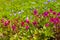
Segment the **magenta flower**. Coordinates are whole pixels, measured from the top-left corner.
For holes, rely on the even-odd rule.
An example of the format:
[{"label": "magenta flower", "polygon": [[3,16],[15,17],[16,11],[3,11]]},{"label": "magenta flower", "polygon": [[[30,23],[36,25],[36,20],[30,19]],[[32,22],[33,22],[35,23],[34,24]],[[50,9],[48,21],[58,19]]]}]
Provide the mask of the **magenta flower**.
[{"label": "magenta flower", "polygon": [[59,23],[59,18],[50,18],[50,22],[54,23],[55,24]]},{"label": "magenta flower", "polygon": [[37,15],[38,11],[36,9],[33,11],[34,15]]},{"label": "magenta flower", "polygon": [[50,7],[50,11],[52,14],[53,11]]},{"label": "magenta flower", "polygon": [[12,29],[13,31],[16,30],[16,25],[12,25]]},{"label": "magenta flower", "polygon": [[29,28],[29,26],[26,26],[26,30],[30,29]]},{"label": "magenta flower", "polygon": [[9,25],[10,21],[8,20],[4,22],[4,26],[5,26]]},{"label": "magenta flower", "polygon": [[50,18],[50,22],[54,22],[54,18]]},{"label": "magenta flower", "polygon": [[60,17],[60,12],[56,15]]},{"label": "magenta flower", "polygon": [[24,22],[21,22],[21,26],[24,26]]},{"label": "magenta flower", "polygon": [[49,25],[49,23],[46,23],[45,26],[48,27]]},{"label": "magenta flower", "polygon": [[55,18],[55,23],[59,23],[59,18]]},{"label": "magenta flower", "polygon": [[53,15],[56,15],[56,12],[53,12]]},{"label": "magenta flower", "polygon": [[45,17],[47,17],[49,15],[48,12],[44,12],[43,15]]},{"label": "magenta flower", "polygon": [[26,23],[29,23],[29,20],[27,16],[26,21]]},{"label": "magenta flower", "polygon": [[33,21],[33,25],[37,25],[37,22],[35,21]]}]

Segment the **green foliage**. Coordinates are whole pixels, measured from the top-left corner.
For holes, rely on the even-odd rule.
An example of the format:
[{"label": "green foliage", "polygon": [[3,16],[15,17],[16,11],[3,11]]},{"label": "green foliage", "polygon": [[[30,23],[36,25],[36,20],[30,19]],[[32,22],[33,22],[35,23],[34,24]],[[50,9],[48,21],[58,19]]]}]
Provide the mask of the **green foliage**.
[{"label": "green foliage", "polygon": [[[33,10],[36,9],[38,10],[38,16],[40,14],[44,14],[42,13],[50,9],[51,7],[54,11],[59,12],[60,12],[60,0],[56,0],[56,2],[53,2],[53,0],[51,0],[49,3],[48,0],[0,0],[0,19],[4,18],[4,22],[6,20],[10,20],[11,21],[10,26],[9,24],[8,27],[3,26],[5,25],[2,25],[4,24],[0,22],[0,33],[3,35],[0,35],[1,36],[3,37],[0,37],[0,40],[47,40],[51,37],[55,38],[54,37],[53,26],[54,25],[50,24],[52,26],[46,27],[45,27],[44,23],[45,25],[48,21],[49,23],[49,17],[45,18],[44,19],[41,15],[41,18],[38,19],[37,17],[33,15]],[[21,25],[21,21],[24,21],[25,23],[26,17],[28,17],[30,21],[31,24],[28,24],[26,23],[27,24],[23,27]],[[17,30],[19,30],[17,32],[13,31],[12,30],[11,28],[13,27],[11,27],[13,24],[14,22],[17,26]],[[37,26],[33,25],[35,26],[31,25],[34,23],[31,23],[35,20],[37,20],[38,24],[39,22],[38,26]],[[25,26],[27,25],[31,26],[30,27],[27,31],[25,28]],[[19,20],[18,21],[18,23],[15,23],[16,20],[15,19]],[[8,29],[9,26],[10,28],[9,29],[9,33],[8,31],[7,33]],[[4,36],[4,34],[5,34],[5,35]]]}]

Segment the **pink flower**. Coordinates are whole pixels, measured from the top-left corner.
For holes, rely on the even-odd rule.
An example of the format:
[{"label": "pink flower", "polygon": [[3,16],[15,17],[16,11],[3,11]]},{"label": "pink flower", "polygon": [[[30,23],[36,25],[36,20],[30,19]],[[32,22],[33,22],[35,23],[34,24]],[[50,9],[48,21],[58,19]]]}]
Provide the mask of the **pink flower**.
[{"label": "pink flower", "polygon": [[59,18],[55,18],[55,23],[59,23]]},{"label": "pink flower", "polygon": [[36,9],[33,11],[34,15],[37,15],[38,11]]},{"label": "pink flower", "polygon": [[53,15],[56,15],[56,12],[53,12]]},{"label": "pink flower", "polygon": [[26,23],[29,23],[29,20],[27,16],[26,21]]},{"label": "pink flower", "polygon": [[16,25],[12,25],[12,29],[13,31],[16,30]]},{"label": "pink flower", "polygon": [[24,26],[24,22],[21,22],[21,26]]},{"label": "pink flower", "polygon": [[56,15],[60,17],[60,12]]},{"label": "pink flower", "polygon": [[48,27],[49,25],[49,23],[46,23],[45,26]]},{"label": "pink flower", "polygon": [[50,18],[50,22],[54,22],[54,18]]},{"label": "pink flower", "polygon": [[9,25],[10,21],[8,20],[4,22],[4,26],[5,26]]},{"label": "pink flower", "polygon": [[26,26],[26,30],[30,29],[29,28],[29,26]]},{"label": "pink flower", "polygon": [[55,24],[59,23],[59,18],[50,18],[50,22],[54,23]]},{"label": "pink flower", "polygon": [[53,11],[50,7],[50,11],[52,14]]},{"label": "pink flower", "polygon": [[48,12],[44,12],[43,15],[45,17],[47,17],[49,15]]},{"label": "pink flower", "polygon": [[33,21],[33,25],[37,25],[37,21]]}]

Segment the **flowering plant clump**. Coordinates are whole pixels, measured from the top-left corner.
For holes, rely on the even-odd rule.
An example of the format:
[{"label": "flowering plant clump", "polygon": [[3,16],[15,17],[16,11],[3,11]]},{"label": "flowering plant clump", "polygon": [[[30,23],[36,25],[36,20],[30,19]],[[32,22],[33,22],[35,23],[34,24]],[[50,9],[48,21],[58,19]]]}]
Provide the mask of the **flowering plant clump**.
[{"label": "flowering plant clump", "polygon": [[53,1],[49,0],[45,1],[41,0],[36,1],[36,0],[35,1],[31,0],[32,1],[25,0],[27,1],[23,0],[24,1],[20,0],[6,0],[4,1],[5,0],[1,1],[0,5],[1,3],[0,10],[0,15],[1,13],[0,18],[0,40],[55,40],[55,39],[59,40],[59,36],[56,36],[58,32],[59,35],[60,29],[60,10],[59,12],[60,8],[59,10],[60,6],[59,8],[60,4],[60,3],[57,2],[59,1],[54,0],[56,1],[52,0]]}]

